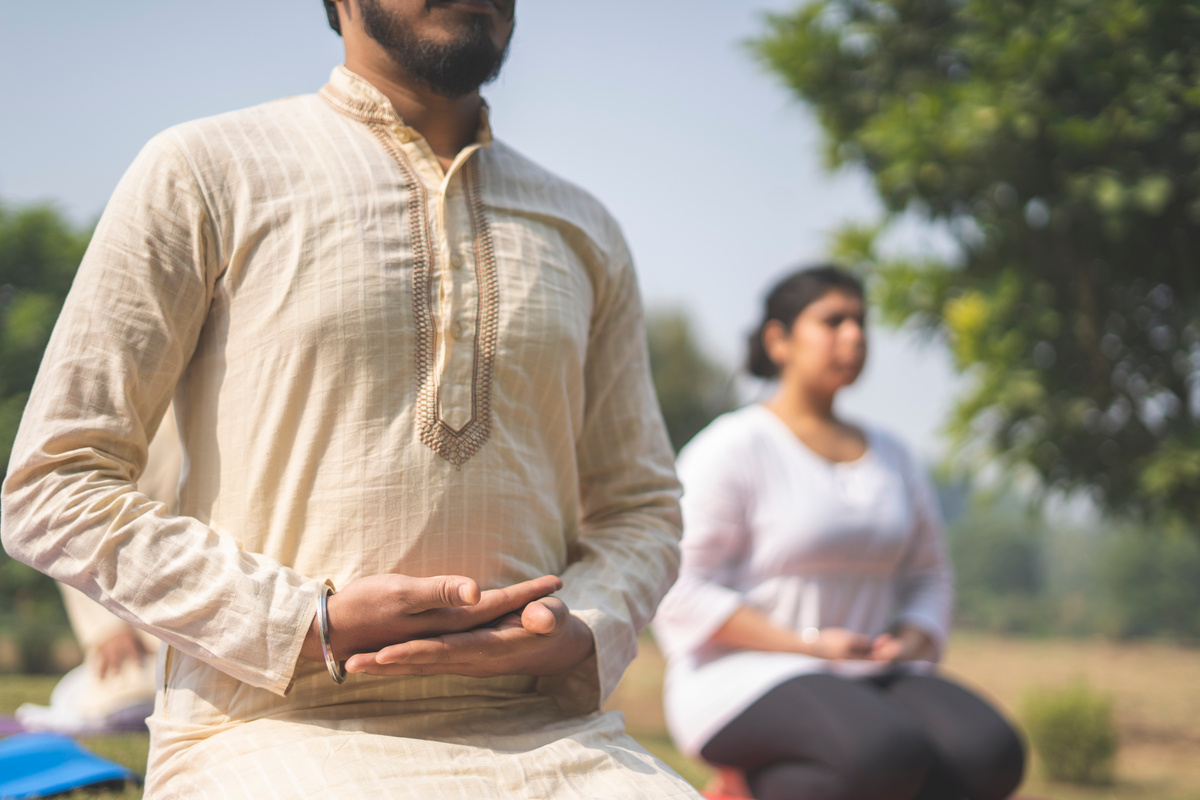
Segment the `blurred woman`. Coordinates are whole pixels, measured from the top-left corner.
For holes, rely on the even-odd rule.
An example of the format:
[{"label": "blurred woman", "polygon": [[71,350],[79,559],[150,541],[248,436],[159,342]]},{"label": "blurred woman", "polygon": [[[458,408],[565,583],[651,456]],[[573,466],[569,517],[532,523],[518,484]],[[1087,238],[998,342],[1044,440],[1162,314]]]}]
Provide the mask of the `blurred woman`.
[{"label": "blurred woman", "polygon": [[741,772],[754,798],[999,800],[1014,791],[1022,778],[1025,754],[1016,733],[987,703],[934,671],[950,627],[953,581],[934,492],[902,444],[874,427],[848,423],[835,412],[836,396],[860,376],[868,352],[862,284],[838,268],[825,266],[793,273],[769,292],[763,322],[750,339],[749,371],[779,381],[772,398],[718,418],[680,453],[679,472],[685,488],[683,560],[679,581],[660,607],[654,630],[669,659],[665,695],[668,724],[682,751]]}]

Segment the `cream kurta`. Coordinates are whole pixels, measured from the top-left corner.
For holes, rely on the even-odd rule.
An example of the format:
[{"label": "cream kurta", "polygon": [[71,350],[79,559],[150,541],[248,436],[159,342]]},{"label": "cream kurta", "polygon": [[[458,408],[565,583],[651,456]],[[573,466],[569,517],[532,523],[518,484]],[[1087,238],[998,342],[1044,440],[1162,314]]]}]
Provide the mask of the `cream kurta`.
[{"label": "cream kurta", "polygon": [[[672,457],[650,383],[635,276],[620,231],[598,202],[482,133],[445,175],[424,140],[400,121],[383,94],[340,67],[320,95],[289,99],[176,127],[151,140],[125,176],[103,215],[50,344],[17,439],[3,496],[3,542],[15,556],[78,588],[171,645],[155,717],[147,796],[383,796],[555,797],[692,796],[688,788],[621,734],[619,720],[596,712],[636,652],[636,637],[676,574],[679,519]],[[296,661],[321,586],[389,570],[419,576],[465,573],[490,588],[553,572],[565,580],[560,596],[594,633],[598,657],[558,679],[385,678],[354,676],[336,687],[321,664]],[[136,490],[149,440],[172,396],[186,453],[178,517]]]}]

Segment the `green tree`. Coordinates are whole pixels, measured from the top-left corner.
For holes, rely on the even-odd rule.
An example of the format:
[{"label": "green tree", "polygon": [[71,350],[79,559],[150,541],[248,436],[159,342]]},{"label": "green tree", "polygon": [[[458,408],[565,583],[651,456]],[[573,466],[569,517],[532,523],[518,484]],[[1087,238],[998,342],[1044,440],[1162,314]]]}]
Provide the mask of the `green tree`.
[{"label": "green tree", "polygon": [[17,427],[49,337],[91,234],[77,230],[51,206],[37,206],[15,210],[0,205],[0,466],[6,467]]},{"label": "green tree", "polygon": [[707,357],[697,344],[688,315],[677,309],[660,309],[649,312],[646,321],[648,344],[653,380],[672,444],[677,452],[698,432],[717,416],[735,407],[733,386],[730,374]]},{"label": "green tree", "polygon": [[[91,234],[75,228],[51,206],[38,206],[14,210],[0,205],[0,473],[5,473],[15,433],[48,340]],[[66,621],[54,581],[0,553],[0,626],[14,639],[25,670],[42,671],[53,668],[49,645],[65,629]]]},{"label": "green tree", "polygon": [[[838,254],[874,271],[886,317],[944,336],[972,386],[960,400],[950,430],[958,442],[1016,472],[1031,468],[1045,487],[1087,491],[1109,511],[1165,514],[1200,521],[1200,5],[1172,0],[816,0],[791,13],[768,16],[765,33],[751,45],[763,62],[817,112],[829,165],[865,167],[887,212],[878,228],[849,229],[839,238]],[[906,213],[942,228],[957,242],[957,256],[880,257],[874,236]]]}]

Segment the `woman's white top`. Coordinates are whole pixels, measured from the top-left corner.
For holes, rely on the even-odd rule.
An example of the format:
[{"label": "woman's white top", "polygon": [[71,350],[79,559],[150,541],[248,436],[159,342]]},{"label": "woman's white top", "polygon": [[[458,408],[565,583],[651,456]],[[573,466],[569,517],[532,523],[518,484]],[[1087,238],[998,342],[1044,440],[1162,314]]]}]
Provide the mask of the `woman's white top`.
[{"label": "woman's white top", "polygon": [[867,451],[854,462],[832,463],[808,449],[778,417],[759,404],[719,417],[682,451],[677,468],[685,488],[683,554],[679,580],[659,607],[653,630],[668,659],[664,696],[668,726],[679,748],[694,756],[717,732],[772,688],[793,677],[817,672],[860,675],[888,670],[886,662],[826,660],[798,654],[734,650],[709,641],[739,606],[752,606],[776,623],[800,631],[807,627],[840,627],[875,636],[902,622],[926,631],[941,648],[950,628],[954,576],[946,555],[941,521],[932,488],[905,448],[895,439],[875,429],[866,429]]}]

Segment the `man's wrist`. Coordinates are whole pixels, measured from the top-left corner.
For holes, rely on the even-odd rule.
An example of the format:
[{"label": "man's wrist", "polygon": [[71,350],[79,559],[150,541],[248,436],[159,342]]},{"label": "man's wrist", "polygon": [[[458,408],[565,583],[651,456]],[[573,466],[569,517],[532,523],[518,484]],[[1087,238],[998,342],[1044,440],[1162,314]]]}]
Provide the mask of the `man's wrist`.
[{"label": "man's wrist", "polygon": [[320,636],[316,612],[315,608],[306,635],[300,651],[300,656],[306,660],[317,661],[323,660],[320,643]]},{"label": "man's wrist", "polygon": [[328,602],[333,593],[332,587],[325,586],[318,590],[318,604],[316,617],[322,656],[330,676],[334,683],[339,684],[343,683],[347,674],[343,663],[338,662],[334,654],[331,639],[331,627],[328,609]]}]

